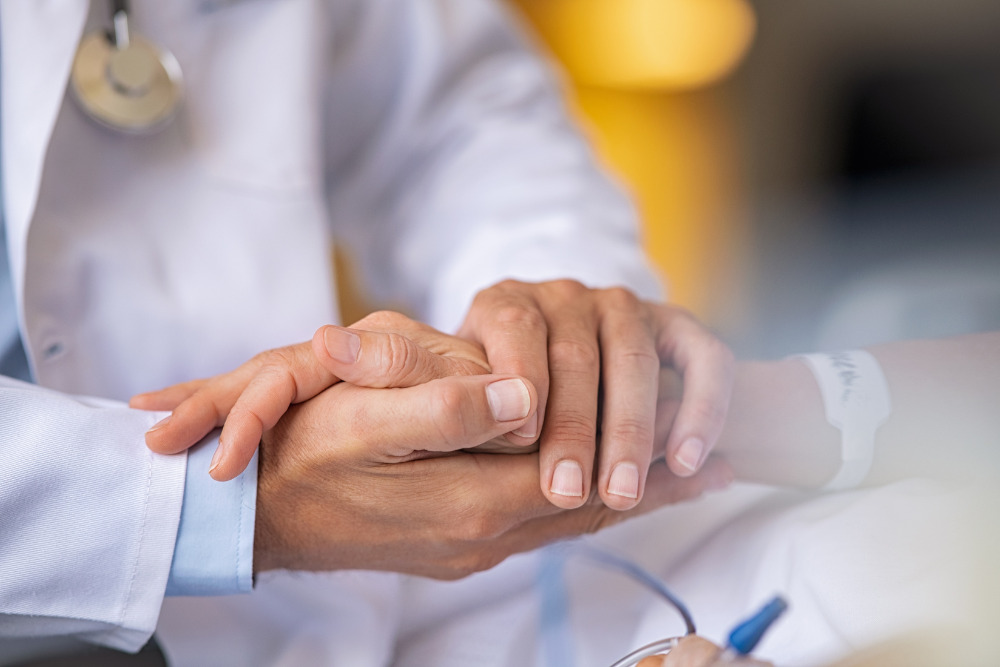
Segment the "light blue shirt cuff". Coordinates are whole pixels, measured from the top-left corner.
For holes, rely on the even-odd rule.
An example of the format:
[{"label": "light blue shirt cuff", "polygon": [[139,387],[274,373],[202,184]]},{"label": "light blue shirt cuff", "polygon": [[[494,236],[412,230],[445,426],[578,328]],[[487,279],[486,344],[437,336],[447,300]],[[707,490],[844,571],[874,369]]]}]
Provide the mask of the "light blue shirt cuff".
[{"label": "light blue shirt cuff", "polygon": [[177,538],[166,590],[166,596],[202,596],[246,593],[252,589],[254,524],[257,487],[258,459],[256,453],[245,472],[229,482],[218,482],[209,476],[210,463],[218,444],[218,429],[188,452],[185,488]]}]

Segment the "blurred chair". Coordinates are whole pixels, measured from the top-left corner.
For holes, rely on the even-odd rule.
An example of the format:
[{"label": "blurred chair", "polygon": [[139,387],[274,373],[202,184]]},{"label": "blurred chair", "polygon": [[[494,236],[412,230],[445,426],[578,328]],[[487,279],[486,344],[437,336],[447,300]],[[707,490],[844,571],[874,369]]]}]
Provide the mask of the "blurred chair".
[{"label": "blurred chair", "polygon": [[724,93],[714,86],[741,62],[752,41],[756,25],[755,15],[746,0],[509,0],[564,69],[570,85],[570,102],[591,134],[599,155],[634,197],[643,220],[646,248],[667,284],[670,301],[689,308],[715,326],[727,331],[740,328],[746,271],[750,269],[739,141]]}]

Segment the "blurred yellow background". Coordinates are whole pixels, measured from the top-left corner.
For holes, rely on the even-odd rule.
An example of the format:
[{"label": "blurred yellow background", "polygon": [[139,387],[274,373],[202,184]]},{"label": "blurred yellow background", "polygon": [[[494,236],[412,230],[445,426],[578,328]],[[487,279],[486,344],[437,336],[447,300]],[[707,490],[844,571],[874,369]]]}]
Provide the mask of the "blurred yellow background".
[{"label": "blurred yellow background", "polygon": [[744,284],[750,255],[745,251],[749,241],[745,224],[740,149],[730,108],[712,86],[727,76],[740,63],[752,42],[756,24],[753,11],[745,0],[509,0],[567,74],[570,99],[602,159],[634,197],[643,220],[646,248],[667,284],[670,301],[689,308],[711,324],[729,330],[738,329],[743,302],[738,286]]}]

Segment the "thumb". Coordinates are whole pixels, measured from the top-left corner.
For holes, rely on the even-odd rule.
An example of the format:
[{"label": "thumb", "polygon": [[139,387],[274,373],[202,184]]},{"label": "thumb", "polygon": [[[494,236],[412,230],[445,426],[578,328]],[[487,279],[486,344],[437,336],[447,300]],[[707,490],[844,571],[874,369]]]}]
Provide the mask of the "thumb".
[{"label": "thumb", "polygon": [[[456,375],[464,376],[488,373],[486,368],[467,359],[435,353],[405,335],[395,332],[380,332],[326,325],[317,330],[312,340],[313,353],[319,362],[332,373],[347,383],[370,388],[401,388],[412,387],[433,380]],[[448,338],[444,333],[441,338]]]}]

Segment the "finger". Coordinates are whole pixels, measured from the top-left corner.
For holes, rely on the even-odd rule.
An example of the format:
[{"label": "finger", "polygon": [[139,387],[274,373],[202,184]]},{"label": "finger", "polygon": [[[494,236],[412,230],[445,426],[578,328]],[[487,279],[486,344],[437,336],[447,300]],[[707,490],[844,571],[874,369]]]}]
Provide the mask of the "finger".
[{"label": "finger", "polygon": [[534,549],[552,542],[595,532],[667,505],[694,499],[707,492],[723,489],[732,482],[733,474],[728,464],[718,457],[710,457],[698,474],[684,478],[673,475],[663,461],[655,461],[649,470],[644,497],[636,507],[626,511],[616,511],[605,506],[600,500],[592,501],[577,509],[531,520],[512,530],[502,537],[498,547],[512,554]]},{"label": "finger", "polygon": [[683,378],[684,392],[667,444],[667,462],[677,475],[691,475],[700,468],[717,440],[723,428],[729,404],[734,379],[735,365],[733,356],[727,347],[691,316],[677,309],[660,306],[658,322],[658,353],[661,360],[677,369]]},{"label": "finger", "polygon": [[646,310],[635,296],[624,290],[613,289],[600,292],[601,312],[600,337],[603,398],[598,477],[598,491],[606,506],[619,510],[625,510],[635,506],[641,498],[653,450],[660,364]]},{"label": "finger", "polygon": [[309,343],[303,343],[261,353],[234,370],[210,379],[198,381],[198,388],[189,396],[177,405],[170,416],[156,425],[146,435],[146,445],[158,453],[171,454],[186,450],[197,443],[215,428],[222,426],[242,393],[258,373],[269,373],[268,369],[286,368],[297,380],[296,400],[303,400],[322,391],[330,382],[328,376],[317,382],[315,372],[318,367],[311,353]]},{"label": "finger", "polygon": [[[488,536],[496,537],[515,527],[532,520],[566,511],[551,504],[541,490],[539,482],[539,471],[538,454],[513,455],[500,454],[476,454],[448,458],[475,461],[475,466],[464,466],[460,474],[464,478],[463,485],[469,497],[475,497],[474,508],[496,524]],[[441,463],[442,458],[433,460]]]},{"label": "finger", "polygon": [[550,381],[546,413],[546,422],[541,434],[540,447],[541,479],[545,493],[555,505],[566,509],[578,507],[589,497],[595,463],[600,365],[600,350],[598,342],[598,321],[593,300],[585,297],[585,287],[567,281],[558,287],[563,292],[554,294],[554,302],[560,305],[546,308],[549,324],[548,353]]},{"label": "finger", "polygon": [[680,404],[679,399],[666,399],[657,402],[657,411],[653,447],[653,458],[666,458],[666,452],[667,444]]},{"label": "finger", "polygon": [[683,385],[680,377],[673,369],[661,367],[659,375],[659,384],[657,396],[656,415],[653,449],[653,458],[665,458],[667,441],[679,408],[683,392]]},{"label": "finger", "polygon": [[535,442],[544,425],[549,387],[549,370],[547,340],[548,332],[545,316],[535,298],[516,281],[506,281],[477,295],[458,334],[482,344],[493,372],[516,375],[527,378],[537,389],[539,397],[539,408],[534,419],[521,428],[506,435],[505,439],[516,445],[527,445]]},{"label": "finger", "polygon": [[155,452],[163,454],[173,454],[186,450],[199,442],[212,430],[222,425],[232,405],[251,376],[250,368],[242,367],[234,371],[216,377],[207,381],[189,397],[176,406],[168,417],[157,424],[145,434],[145,440],[148,447]]},{"label": "finger", "polygon": [[[316,363],[311,344],[300,344],[267,352],[258,360],[256,372],[225,412],[225,422],[219,438],[218,448],[208,473],[216,480],[227,481],[236,477],[246,468],[258,447],[264,431],[273,428],[291,404],[310,399],[341,380],[323,365]],[[214,407],[220,411],[226,408],[232,390]]]},{"label": "finger", "polygon": [[129,407],[137,409],[155,411],[172,410],[183,401],[191,396],[209,380],[205,379],[199,379],[173,385],[160,390],[138,394],[129,399]]},{"label": "finger", "polygon": [[667,656],[663,667],[714,667],[716,660],[722,651],[717,645],[701,637],[690,635],[682,638],[678,644]]},{"label": "finger", "polygon": [[407,388],[377,389],[354,387],[355,391],[341,393],[336,398],[337,412],[324,421],[360,450],[359,456],[381,456],[389,462],[412,458],[421,452],[450,452],[475,446],[523,425],[537,408],[537,393],[528,381],[514,376],[477,375],[445,377]]},{"label": "finger", "polygon": [[375,311],[351,326],[350,329],[401,334],[429,352],[442,356],[468,361],[480,367],[487,373],[491,372],[491,368],[487,362],[482,346],[477,343],[458,336],[446,334],[428,325],[410,318],[400,313],[391,311]]},{"label": "finger", "polygon": [[[650,467],[644,497],[637,507],[639,515],[665,506],[693,500],[709,492],[715,492],[727,488],[735,478],[732,469],[726,460],[718,456],[710,456],[696,475],[681,478],[671,471],[663,460],[657,460]],[[613,517],[616,513],[610,511],[609,515]]]},{"label": "finger", "polygon": [[[570,510],[556,508],[539,489],[538,455],[522,455],[516,456],[481,454],[444,457],[407,463],[423,468],[421,475],[425,487],[442,489],[435,499],[438,504],[445,497],[452,508],[451,523],[462,542],[481,544],[465,552],[471,558],[462,569],[473,572],[491,568],[512,554],[531,550],[555,541],[588,533],[655,508],[666,502],[676,502],[696,496],[704,490],[727,483],[732,473],[720,472],[711,461],[698,476],[684,479],[671,475],[662,461],[654,464],[650,474],[650,484],[667,478],[674,487],[655,497],[650,491],[637,508],[624,512],[613,511],[604,506],[596,496],[582,508]],[[454,568],[444,567],[438,571],[431,570],[425,575],[454,578]]]},{"label": "finger", "polygon": [[401,481],[419,482],[420,493],[415,497],[410,513],[425,522],[439,515],[442,519],[439,525],[431,527],[441,545],[432,559],[424,561],[416,573],[435,578],[452,579],[492,568],[512,553],[500,543],[507,533],[532,520],[564,511],[551,504],[540,489],[538,455],[469,454],[463,453],[387,465],[382,472],[406,470]]},{"label": "finger", "polygon": [[454,375],[471,375],[485,372],[484,367],[467,359],[446,356],[432,352],[408,337],[396,332],[370,331],[327,325],[318,329],[312,340],[312,349],[316,359],[330,372],[354,385],[373,388],[403,388]]},{"label": "finger", "polygon": [[637,667],[664,667],[664,662],[665,656],[659,655],[655,656],[650,656],[643,659],[638,663]]}]

